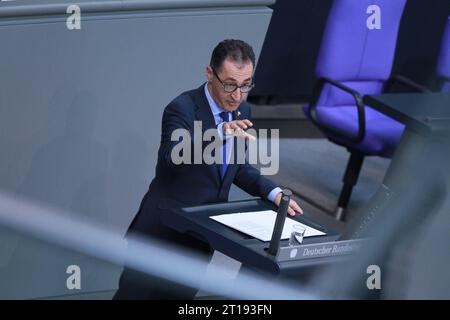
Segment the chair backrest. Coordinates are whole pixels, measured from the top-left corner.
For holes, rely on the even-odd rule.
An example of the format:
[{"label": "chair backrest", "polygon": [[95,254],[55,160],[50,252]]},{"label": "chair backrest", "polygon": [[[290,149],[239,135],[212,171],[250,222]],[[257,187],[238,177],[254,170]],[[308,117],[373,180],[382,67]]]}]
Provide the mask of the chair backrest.
[{"label": "chair backrest", "polygon": [[[444,33],[441,45],[440,54],[437,67],[437,71],[438,75],[450,78],[450,16],[447,21],[446,27]],[[450,92],[450,81],[445,81],[443,85],[442,91]]]},{"label": "chair backrest", "polygon": [[[406,0],[334,0],[333,5],[329,14],[317,62],[316,73],[317,77],[328,77],[338,81],[364,94],[373,94],[381,92],[384,81],[390,76],[395,50],[400,22]],[[326,85],[323,90],[318,105],[325,106],[352,104],[353,100],[350,95],[332,87]],[[373,28],[378,16],[380,24]]]}]

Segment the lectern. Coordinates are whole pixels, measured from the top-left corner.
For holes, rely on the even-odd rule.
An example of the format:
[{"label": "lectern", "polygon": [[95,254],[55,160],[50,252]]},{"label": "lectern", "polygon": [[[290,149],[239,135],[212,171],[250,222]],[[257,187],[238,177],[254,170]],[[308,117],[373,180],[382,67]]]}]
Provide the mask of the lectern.
[{"label": "lectern", "polygon": [[297,215],[294,219],[309,226],[323,231],[327,235],[312,237],[306,237],[301,246],[289,247],[288,240],[280,240],[280,247],[276,256],[268,254],[269,242],[261,241],[224,225],[210,218],[212,216],[230,213],[270,210],[278,211],[272,203],[258,199],[248,200],[197,206],[168,211],[163,217],[163,223],[169,227],[181,233],[185,233],[196,236],[209,243],[211,247],[241,262],[244,266],[274,274],[283,274],[288,275],[306,267],[331,263],[348,258],[350,254],[358,250],[361,240],[352,240],[338,241],[340,234],[331,228],[321,225],[309,218]]}]

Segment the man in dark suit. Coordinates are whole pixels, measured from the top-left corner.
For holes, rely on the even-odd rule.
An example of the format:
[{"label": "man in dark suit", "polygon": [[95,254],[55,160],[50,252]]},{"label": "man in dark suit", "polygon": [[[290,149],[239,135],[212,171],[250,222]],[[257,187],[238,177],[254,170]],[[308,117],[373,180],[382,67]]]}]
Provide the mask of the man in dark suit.
[{"label": "man in dark suit", "polygon": [[[252,82],[255,63],[255,56],[250,45],[240,40],[224,40],[217,45],[212,54],[210,65],[206,69],[207,83],[194,90],[184,92],[176,98],[165,108],[162,121],[162,131],[155,176],[128,231],[130,233],[148,236],[196,249],[201,252],[208,253],[208,247],[200,241],[186,235],[181,235],[164,226],[161,219],[165,212],[173,208],[228,201],[229,192],[232,182],[251,195],[267,199],[279,205],[281,198],[281,190],[272,182],[261,175],[259,171],[249,164],[231,160],[237,137],[247,139],[256,139],[245,131],[253,125],[250,120],[250,108],[245,99],[253,86]],[[203,161],[199,163],[192,161],[196,154],[188,155],[188,161],[181,163],[174,161],[174,149],[180,141],[173,141],[173,131],[181,129],[194,138],[195,123],[200,123],[203,132],[210,129],[217,130],[217,136],[221,141],[222,162],[218,164],[208,164]],[[197,289],[178,286],[166,280],[151,278],[152,284],[144,286],[138,278],[143,275],[126,268],[121,277],[115,298],[193,298]],[[292,215],[303,212],[296,202],[291,200],[288,212]],[[203,152],[208,143],[203,141],[201,151],[193,147],[189,149],[194,152]]]}]

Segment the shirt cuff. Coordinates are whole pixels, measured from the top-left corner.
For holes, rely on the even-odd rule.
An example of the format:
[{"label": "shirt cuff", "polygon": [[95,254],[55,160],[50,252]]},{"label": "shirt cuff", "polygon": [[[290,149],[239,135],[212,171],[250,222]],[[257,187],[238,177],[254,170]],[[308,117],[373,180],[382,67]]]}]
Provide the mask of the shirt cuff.
[{"label": "shirt cuff", "polygon": [[274,202],[276,195],[280,192],[282,192],[282,189],[278,187],[274,188],[268,195],[267,198],[269,201]]}]

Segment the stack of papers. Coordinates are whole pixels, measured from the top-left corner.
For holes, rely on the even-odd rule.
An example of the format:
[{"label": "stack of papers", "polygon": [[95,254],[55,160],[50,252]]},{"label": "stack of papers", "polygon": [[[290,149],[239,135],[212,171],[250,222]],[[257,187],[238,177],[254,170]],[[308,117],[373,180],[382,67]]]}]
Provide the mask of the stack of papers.
[{"label": "stack of papers", "polygon": [[[270,241],[271,239],[277,213],[272,210],[267,210],[265,211],[261,211],[238,213],[226,214],[214,216],[211,216],[212,219],[232,228],[263,241]],[[304,237],[318,236],[325,235],[326,233],[296,221],[288,217],[287,216],[282,234],[281,239],[288,239],[293,225],[297,224],[305,227],[306,229]]]}]

